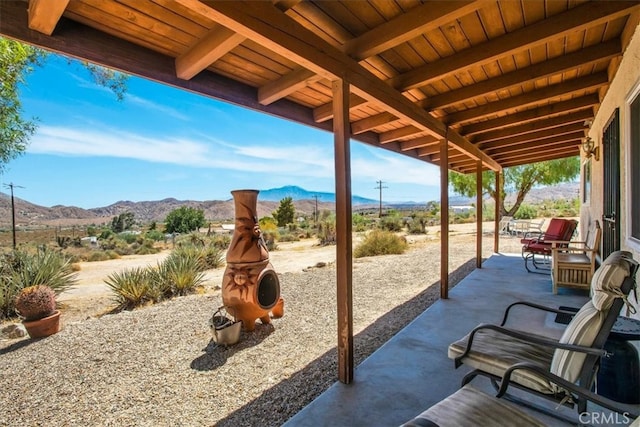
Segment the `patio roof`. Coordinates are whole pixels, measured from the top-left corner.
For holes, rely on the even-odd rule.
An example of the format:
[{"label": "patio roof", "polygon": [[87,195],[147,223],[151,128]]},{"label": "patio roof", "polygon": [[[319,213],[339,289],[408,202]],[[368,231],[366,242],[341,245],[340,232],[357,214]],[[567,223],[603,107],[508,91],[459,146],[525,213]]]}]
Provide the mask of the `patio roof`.
[{"label": "patio roof", "polygon": [[350,84],[348,120],[352,138],[437,165],[441,164],[440,141],[448,139],[448,168],[466,173],[475,171],[479,159],[485,170],[577,155],[581,141],[616,70],[633,28],[638,24],[638,1],[448,1],[386,0],[334,2],[287,0],[249,2],[245,1],[143,0],[33,0],[0,2],[0,34],[65,54],[309,125],[331,131],[333,93],[330,82],[342,78]]}]

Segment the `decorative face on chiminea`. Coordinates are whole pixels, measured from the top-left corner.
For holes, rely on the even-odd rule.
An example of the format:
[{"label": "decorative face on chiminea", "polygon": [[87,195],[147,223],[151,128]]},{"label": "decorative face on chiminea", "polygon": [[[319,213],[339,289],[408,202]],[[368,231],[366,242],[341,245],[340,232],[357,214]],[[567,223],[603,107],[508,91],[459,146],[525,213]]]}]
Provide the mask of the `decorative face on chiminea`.
[{"label": "decorative face on chiminea", "polygon": [[269,261],[269,254],[262,238],[257,218],[257,190],[239,190],[232,191],[235,209],[235,228],[231,243],[226,257],[227,265],[223,279],[222,294],[223,303],[229,313],[242,322],[245,330],[252,331],[255,327],[255,320],[259,318],[263,324],[270,323],[270,313],[274,318],[282,317],[284,300],[280,297],[280,289],[278,277]]}]

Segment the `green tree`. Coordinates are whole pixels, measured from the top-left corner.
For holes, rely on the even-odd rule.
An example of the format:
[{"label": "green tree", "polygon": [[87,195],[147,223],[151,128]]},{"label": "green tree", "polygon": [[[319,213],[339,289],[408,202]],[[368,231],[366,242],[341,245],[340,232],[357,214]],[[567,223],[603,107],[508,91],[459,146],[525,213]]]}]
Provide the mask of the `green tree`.
[{"label": "green tree", "polygon": [[[26,150],[30,138],[37,128],[37,118],[24,118],[19,89],[26,84],[26,77],[36,67],[43,66],[49,53],[41,49],[9,39],[0,37],[0,174],[5,172],[6,167],[9,162],[22,154]],[[108,87],[115,93],[118,100],[122,100],[126,91],[126,81],[128,76],[109,69],[85,62],[83,64],[97,84]]]},{"label": "green tree", "polygon": [[134,213],[130,212],[126,212],[112,218],[111,228],[114,232],[119,233],[123,231],[131,229],[135,222],[134,217]]},{"label": "green tree", "polygon": [[295,211],[292,198],[290,197],[286,197],[281,200],[278,208],[272,215],[276,220],[279,227],[285,226],[288,224],[293,223],[294,219]]},{"label": "green tree", "polygon": [[[578,176],[580,165],[578,157],[566,158],[518,166],[503,169],[504,179],[501,179],[499,191],[501,202],[499,209],[500,216],[514,216],[529,191],[536,185],[543,185],[547,186],[574,180]],[[455,172],[449,172],[449,181],[455,192],[467,197],[472,197],[476,195],[476,174],[462,174]],[[482,187],[484,193],[496,200],[495,177],[494,173],[487,171],[482,174]],[[505,196],[507,192],[516,192],[516,199],[514,204],[508,209],[505,204]]]},{"label": "green tree", "polygon": [[183,206],[170,212],[165,219],[165,229],[167,233],[188,233],[192,231],[197,230],[205,225],[206,223],[204,215],[204,211],[190,207]]}]

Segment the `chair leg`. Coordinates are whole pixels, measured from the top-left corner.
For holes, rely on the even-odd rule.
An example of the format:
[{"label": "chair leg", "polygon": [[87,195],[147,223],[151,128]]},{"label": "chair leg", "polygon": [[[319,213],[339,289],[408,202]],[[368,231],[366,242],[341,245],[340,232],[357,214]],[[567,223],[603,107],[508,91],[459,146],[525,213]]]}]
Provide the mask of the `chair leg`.
[{"label": "chair leg", "polygon": [[461,385],[461,387],[463,387],[471,381],[477,376],[479,372],[476,370],[474,370],[464,376]]}]

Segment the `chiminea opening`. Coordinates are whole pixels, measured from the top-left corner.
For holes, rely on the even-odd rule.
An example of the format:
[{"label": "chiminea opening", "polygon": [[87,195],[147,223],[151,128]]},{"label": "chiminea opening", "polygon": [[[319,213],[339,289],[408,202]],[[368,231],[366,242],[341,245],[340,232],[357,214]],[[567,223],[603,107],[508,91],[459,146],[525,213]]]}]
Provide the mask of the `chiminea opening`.
[{"label": "chiminea opening", "polygon": [[259,280],[258,286],[256,291],[257,293],[257,301],[261,308],[265,309],[269,309],[273,307],[279,299],[280,293],[279,280],[276,273],[272,270],[264,270],[262,276]]}]

